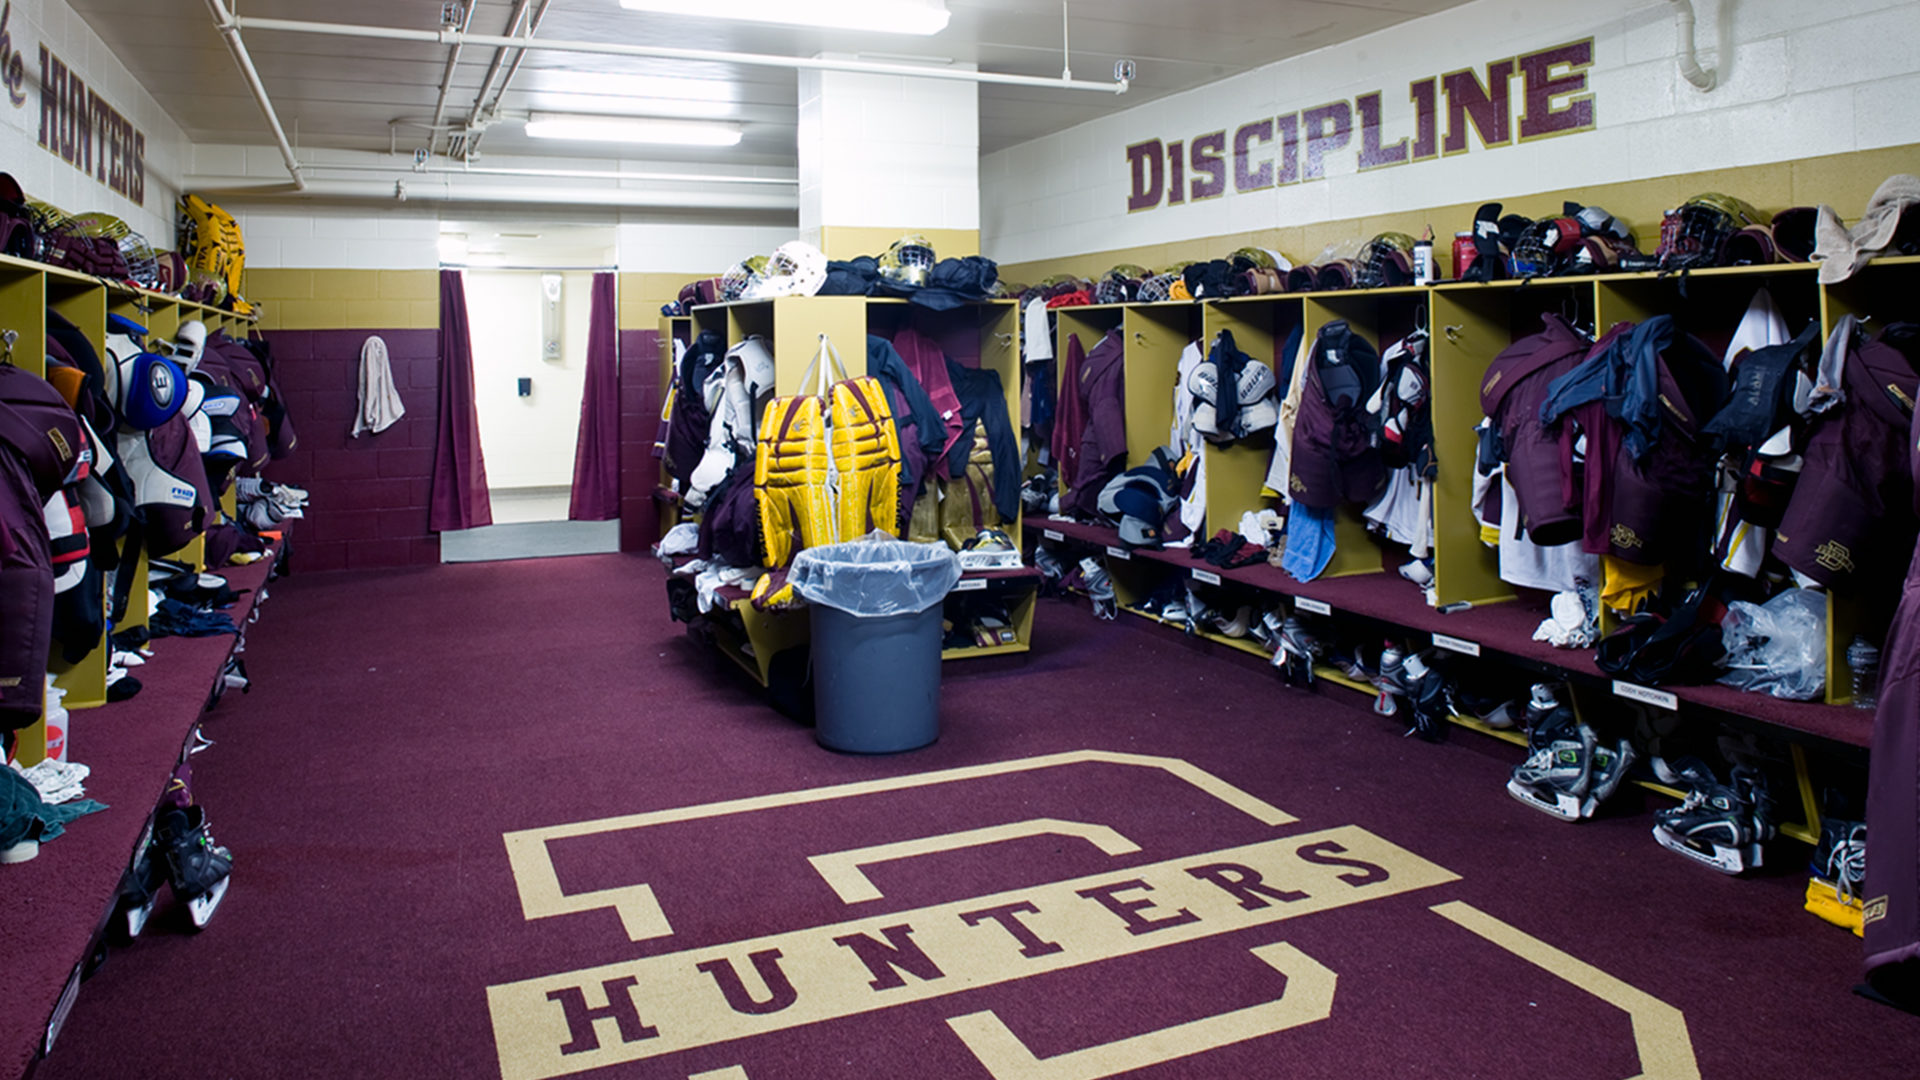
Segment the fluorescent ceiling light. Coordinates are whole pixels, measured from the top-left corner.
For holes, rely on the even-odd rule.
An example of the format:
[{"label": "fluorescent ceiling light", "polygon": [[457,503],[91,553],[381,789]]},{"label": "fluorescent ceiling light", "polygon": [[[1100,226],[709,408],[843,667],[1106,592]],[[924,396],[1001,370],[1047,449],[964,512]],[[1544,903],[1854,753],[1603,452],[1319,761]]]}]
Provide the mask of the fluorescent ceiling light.
[{"label": "fluorescent ceiling light", "polygon": [[518,85],[527,90],[574,94],[723,102],[732,102],[737,96],[735,84],[725,79],[549,69],[525,70]]},{"label": "fluorescent ceiling light", "polygon": [[541,70],[524,72],[520,84],[530,95],[531,108],[535,111],[644,114],[648,116],[714,120],[730,119],[738,114],[738,88],[727,80],[653,75],[640,75],[585,71]]},{"label": "fluorescent ceiling light", "polygon": [[698,8],[679,0],[620,0],[624,9],[690,17],[705,17],[874,32],[927,35],[945,30],[950,16],[943,0],[731,0],[711,8]]},{"label": "fluorescent ceiling light", "polygon": [[535,111],[578,111],[588,113],[602,109],[615,109],[655,117],[700,120],[729,120],[739,115],[739,107],[727,101],[630,97],[619,95],[534,90],[529,94],[528,103]]},{"label": "fluorescent ceiling light", "polygon": [[735,146],[741,141],[741,130],[737,125],[702,123],[632,117],[541,113],[532,113],[526,125],[526,134],[533,138],[703,146]]}]

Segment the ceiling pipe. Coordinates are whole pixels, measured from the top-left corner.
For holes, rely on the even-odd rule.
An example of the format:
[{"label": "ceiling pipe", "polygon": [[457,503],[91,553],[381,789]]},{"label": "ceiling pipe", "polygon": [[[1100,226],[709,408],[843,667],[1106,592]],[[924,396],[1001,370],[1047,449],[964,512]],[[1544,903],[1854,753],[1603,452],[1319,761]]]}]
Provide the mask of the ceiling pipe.
[{"label": "ceiling pipe", "polygon": [[400,178],[410,175],[447,175],[506,176],[575,179],[607,179],[620,181],[719,184],[783,185],[797,188],[798,180],[794,178],[762,177],[718,174],[689,174],[666,172],[624,172],[616,170],[585,170],[503,166],[461,166],[350,164],[326,164],[310,162],[302,164],[304,170],[316,172],[340,171],[383,174]]},{"label": "ceiling pipe", "polygon": [[[527,53],[526,48],[522,47],[515,54],[490,102],[483,109],[478,98],[470,124],[477,124],[481,116],[490,119],[497,116],[499,108]],[[540,0],[539,6],[530,17],[523,36],[529,40],[536,35],[552,0]],[[480,126],[476,132],[467,140],[463,157],[469,159],[477,154],[479,145],[484,138],[486,127]]]},{"label": "ceiling pipe", "polygon": [[238,19],[226,6],[223,0],[206,0],[209,11],[253,97],[263,114],[289,173],[295,191],[305,190],[306,182],[288,138],[241,36]]},{"label": "ceiling pipe", "polygon": [[1680,54],[1678,58],[1681,74],[1692,85],[1702,91],[1711,91],[1717,84],[1717,71],[1706,71],[1699,65],[1695,34],[1696,17],[1690,0],[1670,0],[1676,7]]},{"label": "ceiling pipe", "polygon": [[1131,79],[1119,77],[1110,82],[1063,79],[900,63],[747,53],[577,40],[545,39],[538,41],[444,30],[439,31],[255,17],[233,17],[236,24],[243,29],[445,44],[462,43],[474,46],[706,62],[920,77],[990,84],[1093,91],[1115,94],[1127,92]]},{"label": "ceiling pipe", "polygon": [[[467,125],[461,132],[449,135],[449,155],[464,155],[467,133],[478,116],[480,108],[504,64],[505,46],[495,46],[492,58],[469,113]],[[516,0],[505,28],[505,38],[515,38],[519,37],[530,0]]]},{"label": "ceiling pipe", "polygon": [[[360,201],[483,204],[537,204],[543,206],[584,206],[641,209],[651,208],[795,211],[798,207],[798,193],[763,193],[610,188],[572,188],[550,185],[454,184],[451,177],[409,177],[400,179],[358,180],[312,179],[298,193],[307,198]],[[283,196],[288,193],[284,183],[262,184],[248,177],[186,177],[186,187],[212,197],[229,198]]]},{"label": "ceiling pipe", "polygon": [[[439,137],[438,130],[442,125],[453,78],[464,47],[460,42],[451,46],[440,85],[432,125],[434,131],[430,138],[429,152],[436,150]],[[475,9],[475,0],[466,0],[459,29],[464,34],[470,27]]]}]

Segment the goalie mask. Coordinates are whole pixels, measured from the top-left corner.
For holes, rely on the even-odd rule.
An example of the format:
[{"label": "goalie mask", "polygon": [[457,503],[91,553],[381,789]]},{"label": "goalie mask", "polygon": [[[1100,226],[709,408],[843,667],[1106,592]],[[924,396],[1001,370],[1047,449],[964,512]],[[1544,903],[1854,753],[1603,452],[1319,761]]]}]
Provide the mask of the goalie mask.
[{"label": "goalie mask", "polygon": [[911,234],[896,241],[876,262],[880,276],[896,283],[917,287],[926,285],[931,271],[937,260],[932,245],[923,235]]},{"label": "goalie mask", "polygon": [[769,298],[816,295],[827,280],[827,257],[816,248],[802,241],[792,241],[778,247],[766,260],[757,278],[746,291],[748,298]]},{"label": "goalie mask", "polygon": [[720,279],[718,299],[723,302],[729,302],[749,297],[758,286],[768,261],[768,256],[756,255],[736,263],[725,272]]}]

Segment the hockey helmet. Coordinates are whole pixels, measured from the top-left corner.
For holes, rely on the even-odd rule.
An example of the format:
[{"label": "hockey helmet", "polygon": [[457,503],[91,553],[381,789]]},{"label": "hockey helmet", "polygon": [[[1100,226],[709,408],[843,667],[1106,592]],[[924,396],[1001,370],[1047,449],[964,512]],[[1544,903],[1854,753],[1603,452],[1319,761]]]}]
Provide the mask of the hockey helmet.
[{"label": "hockey helmet", "polygon": [[1695,196],[1664,216],[1657,258],[1661,270],[1676,270],[1719,265],[1723,262],[1727,244],[1738,231],[1751,225],[1770,224],[1770,217],[1743,200],[1722,194],[1710,192]]},{"label": "hockey helmet", "polygon": [[820,250],[802,241],[790,241],[776,249],[766,260],[759,276],[749,287],[747,294],[750,298],[766,298],[816,295],[825,282],[827,274],[827,258]]},{"label": "hockey helmet", "polygon": [[758,283],[768,262],[768,257],[764,255],[755,255],[734,264],[721,277],[719,300],[726,302],[747,298]]},{"label": "hockey helmet", "polygon": [[1515,277],[1529,278],[1554,274],[1559,270],[1561,262],[1579,246],[1583,237],[1580,222],[1572,217],[1553,217],[1534,221],[1521,232],[1510,252],[1511,271]]},{"label": "hockey helmet", "polygon": [[896,283],[918,287],[926,284],[931,270],[937,260],[933,247],[925,237],[918,234],[911,234],[898,239],[877,261],[879,275]]},{"label": "hockey helmet", "polygon": [[1355,286],[1356,272],[1354,263],[1347,259],[1334,259],[1315,268],[1315,279],[1314,288],[1324,291],[1331,291],[1351,289]]},{"label": "hockey helmet", "polygon": [[128,278],[141,287],[152,290],[159,290],[165,285],[158,255],[143,235],[130,229],[117,241],[120,253],[127,266]]},{"label": "hockey helmet", "polygon": [[1270,249],[1249,246],[1237,249],[1229,255],[1229,260],[1237,271],[1257,269],[1272,270],[1284,273],[1293,266],[1280,252]]},{"label": "hockey helmet", "polygon": [[1139,302],[1149,303],[1164,302],[1172,299],[1171,288],[1174,283],[1182,280],[1177,273],[1159,273],[1146,278],[1141,283],[1135,298]]},{"label": "hockey helmet", "polygon": [[1397,232],[1385,232],[1376,236],[1362,249],[1355,271],[1355,284],[1363,288],[1371,288],[1409,285],[1413,283],[1413,256],[1415,241],[1408,234]]},{"label": "hockey helmet", "polygon": [[1132,301],[1137,297],[1144,281],[1150,274],[1145,268],[1134,264],[1118,264],[1108,270],[1094,286],[1091,299],[1097,304],[1123,303]]}]

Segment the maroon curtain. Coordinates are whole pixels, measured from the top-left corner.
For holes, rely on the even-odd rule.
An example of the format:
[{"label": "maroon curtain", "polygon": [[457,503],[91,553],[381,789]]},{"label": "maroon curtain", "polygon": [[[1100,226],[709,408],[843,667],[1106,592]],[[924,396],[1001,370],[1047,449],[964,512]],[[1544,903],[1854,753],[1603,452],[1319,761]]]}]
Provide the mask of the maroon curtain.
[{"label": "maroon curtain", "polygon": [[600,521],[618,519],[620,506],[619,473],[619,399],[615,280],[613,273],[596,273],[593,279],[585,377],[576,445],[569,515],[570,520]]},{"label": "maroon curtain", "polygon": [[437,532],[491,525],[492,519],[475,402],[473,360],[462,272],[443,269],[440,276],[439,383],[437,446],[430,492],[430,529]]}]

